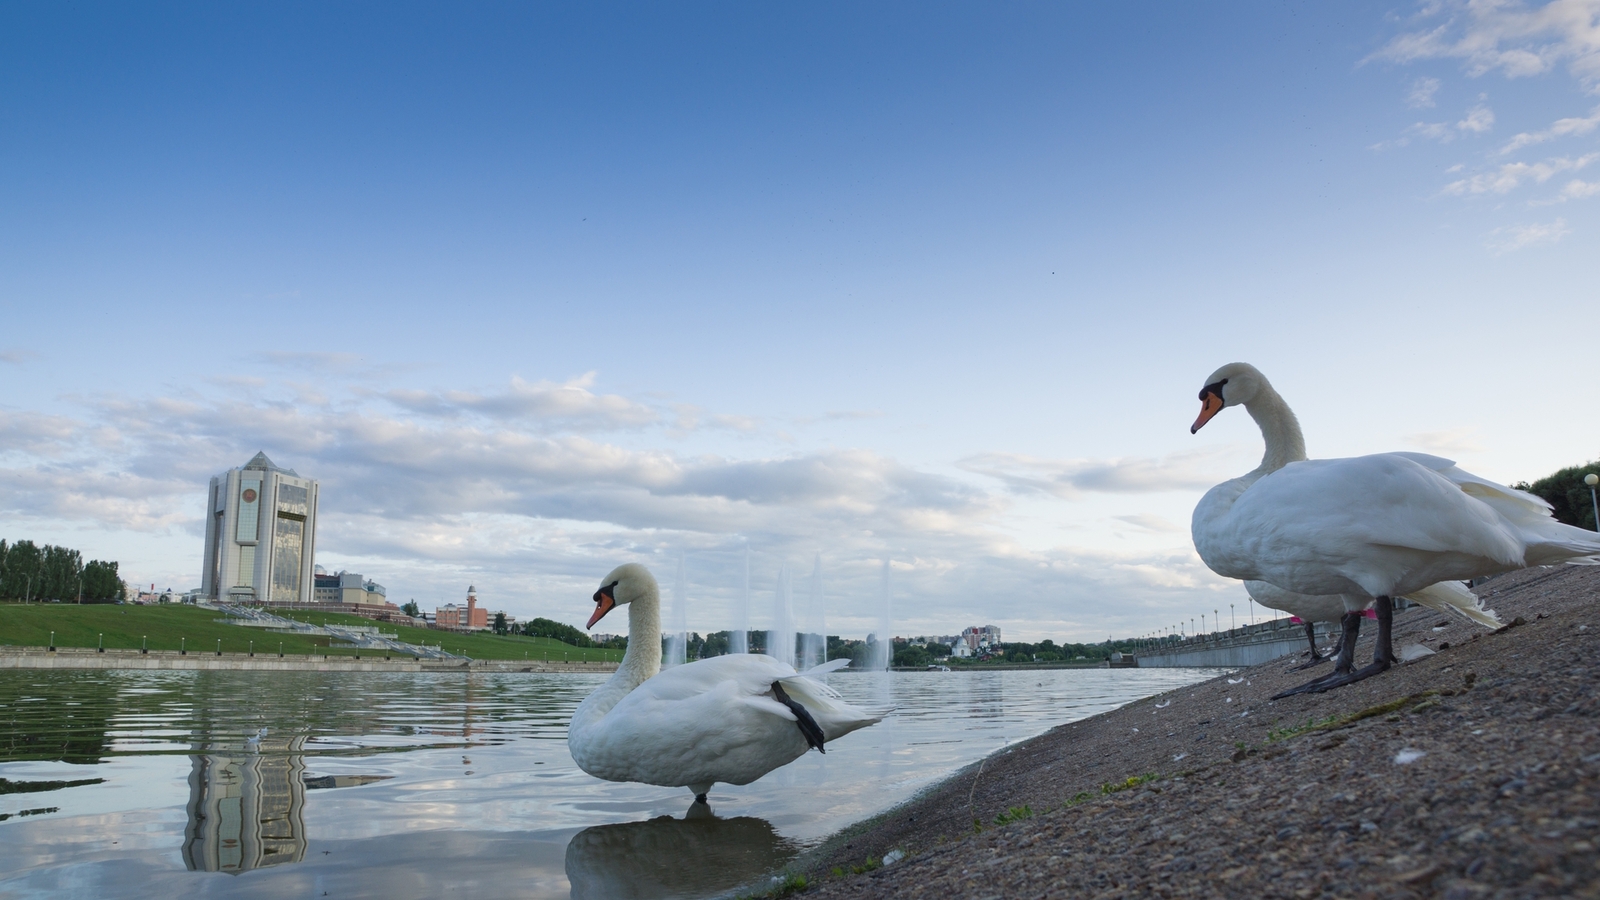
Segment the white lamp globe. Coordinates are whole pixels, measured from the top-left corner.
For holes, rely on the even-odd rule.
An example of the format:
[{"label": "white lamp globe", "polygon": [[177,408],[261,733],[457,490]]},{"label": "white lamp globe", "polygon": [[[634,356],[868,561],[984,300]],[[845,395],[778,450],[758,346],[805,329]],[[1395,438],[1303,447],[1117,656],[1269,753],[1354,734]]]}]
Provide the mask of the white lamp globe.
[{"label": "white lamp globe", "polygon": [[1585,475],[1584,482],[1588,486],[1593,487],[1600,483],[1600,475],[1593,473]]}]

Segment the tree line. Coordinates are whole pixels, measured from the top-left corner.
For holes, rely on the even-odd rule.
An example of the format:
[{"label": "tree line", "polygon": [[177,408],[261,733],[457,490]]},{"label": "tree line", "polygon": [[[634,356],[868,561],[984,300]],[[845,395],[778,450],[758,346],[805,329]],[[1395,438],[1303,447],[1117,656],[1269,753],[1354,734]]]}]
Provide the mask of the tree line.
[{"label": "tree line", "polygon": [[0,600],[45,601],[69,601],[104,602],[125,599],[125,588],[118,574],[118,562],[91,560],[85,564],[79,551],[48,544],[39,546],[28,540],[19,540],[11,544],[0,538]]}]

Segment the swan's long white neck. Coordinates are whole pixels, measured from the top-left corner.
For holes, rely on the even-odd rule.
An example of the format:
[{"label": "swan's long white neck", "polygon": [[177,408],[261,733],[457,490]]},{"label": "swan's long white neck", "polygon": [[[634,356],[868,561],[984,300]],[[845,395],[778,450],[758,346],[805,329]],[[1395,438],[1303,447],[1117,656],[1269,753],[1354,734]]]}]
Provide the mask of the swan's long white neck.
[{"label": "swan's long white neck", "polygon": [[1261,430],[1265,445],[1265,452],[1260,466],[1250,474],[1258,478],[1282,468],[1290,463],[1307,459],[1302,430],[1294,413],[1276,390],[1263,380],[1254,397],[1243,405]]},{"label": "swan's long white neck", "polygon": [[649,584],[643,595],[627,604],[629,611],[629,635],[627,649],[616,673],[604,684],[583,701],[573,715],[569,731],[578,731],[601,718],[634,689],[660,671],[662,655],[658,588]]}]

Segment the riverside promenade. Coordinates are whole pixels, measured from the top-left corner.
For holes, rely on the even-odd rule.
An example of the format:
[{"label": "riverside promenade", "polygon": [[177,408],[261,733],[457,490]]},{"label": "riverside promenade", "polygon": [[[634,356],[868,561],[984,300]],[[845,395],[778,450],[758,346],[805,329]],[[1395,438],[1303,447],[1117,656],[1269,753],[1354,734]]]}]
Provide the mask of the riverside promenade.
[{"label": "riverside promenade", "polygon": [[[1275,694],[1329,670],[1290,671],[1295,659],[1279,659],[1124,706],[1003,749],[947,779],[907,804],[840,832],[791,867],[809,880],[806,898],[1228,898],[1364,897],[1381,898],[1600,897],[1600,667],[1600,567],[1560,566],[1506,574],[1473,589],[1509,624],[1496,632],[1427,610],[1416,610],[1395,621],[1396,650],[1416,644],[1434,652],[1337,691],[1272,700]],[[1365,628],[1357,659],[1371,659],[1373,628]]]},{"label": "riverside promenade", "polygon": [[575,673],[598,674],[614,672],[618,664],[609,662],[550,662],[539,660],[418,659],[401,655],[363,654],[359,656],[328,655],[324,656],[232,653],[120,650],[97,651],[91,648],[0,647],[0,669],[58,669],[235,671],[415,672],[429,672],[449,674],[480,673]]}]

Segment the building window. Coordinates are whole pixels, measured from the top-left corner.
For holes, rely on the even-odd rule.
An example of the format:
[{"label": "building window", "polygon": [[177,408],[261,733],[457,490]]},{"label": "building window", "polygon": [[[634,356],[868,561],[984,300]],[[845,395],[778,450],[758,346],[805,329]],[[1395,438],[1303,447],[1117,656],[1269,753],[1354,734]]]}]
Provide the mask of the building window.
[{"label": "building window", "polygon": [[277,489],[277,512],[303,517],[308,516],[308,507],[309,493],[307,488],[284,483],[280,483]]},{"label": "building window", "polygon": [[261,482],[246,480],[241,482],[240,503],[236,531],[236,541],[243,543],[254,543],[258,538],[258,526]]},{"label": "building window", "polygon": [[236,581],[236,586],[245,587],[254,587],[254,572],[256,552],[256,545],[245,545],[240,547],[238,577]]},{"label": "building window", "polygon": [[300,598],[299,594],[305,525],[304,519],[294,516],[278,515],[275,531],[271,598],[273,602],[297,602]]}]

